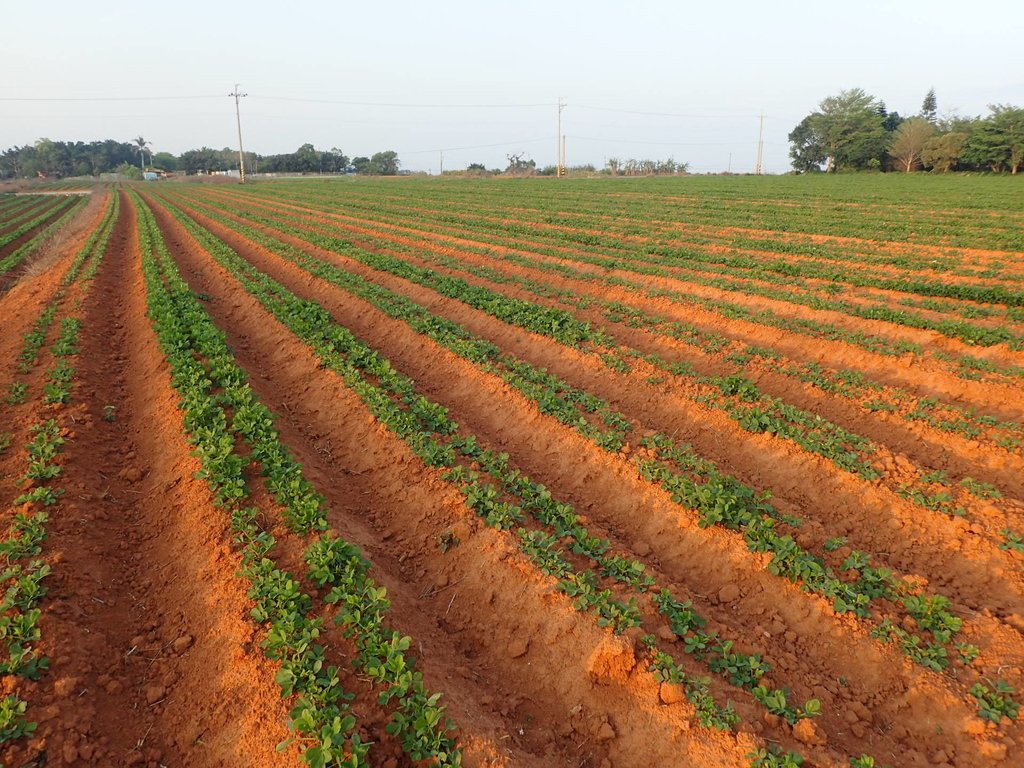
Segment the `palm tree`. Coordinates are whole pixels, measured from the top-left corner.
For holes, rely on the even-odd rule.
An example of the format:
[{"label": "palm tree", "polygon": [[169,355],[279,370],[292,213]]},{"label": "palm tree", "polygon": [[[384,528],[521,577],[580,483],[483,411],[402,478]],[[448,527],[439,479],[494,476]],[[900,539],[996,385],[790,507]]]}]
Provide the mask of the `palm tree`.
[{"label": "palm tree", "polygon": [[145,151],[147,146],[151,146],[151,143],[146,140],[140,135],[134,141],[138,150],[140,153],[140,166],[144,172],[145,169]]}]

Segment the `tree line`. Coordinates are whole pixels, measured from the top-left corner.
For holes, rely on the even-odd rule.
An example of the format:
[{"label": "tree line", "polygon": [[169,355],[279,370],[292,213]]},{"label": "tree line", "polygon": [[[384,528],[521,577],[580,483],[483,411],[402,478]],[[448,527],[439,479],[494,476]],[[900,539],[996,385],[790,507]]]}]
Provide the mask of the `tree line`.
[{"label": "tree line", "polygon": [[1024,108],[1007,105],[990,105],[988,115],[972,117],[951,116],[939,118],[934,88],[927,93],[917,114],[908,118],[888,111],[883,101],[857,88],[843,91],[820,102],[818,110],[806,116],[789,134],[791,160],[794,169],[801,172],[878,170],[947,172],[954,171],[985,171],[1016,174],[1024,164]]},{"label": "tree line", "polygon": [[[238,169],[238,151],[230,148],[216,149],[205,147],[189,150],[178,155],[167,152],[152,152],[148,141],[141,136],[129,142],[112,140],[85,142],[54,141],[44,138],[29,145],[12,147],[0,154],[0,178],[97,176],[106,173],[116,173],[130,177],[140,177],[144,168],[189,174],[225,172]],[[370,157],[349,157],[336,147],[322,152],[307,142],[291,153],[267,155],[245,152],[245,161],[247,173],[355,173],[367,175],[397,175],[400,171],[400,161],[396,151],[377,152]]]}]

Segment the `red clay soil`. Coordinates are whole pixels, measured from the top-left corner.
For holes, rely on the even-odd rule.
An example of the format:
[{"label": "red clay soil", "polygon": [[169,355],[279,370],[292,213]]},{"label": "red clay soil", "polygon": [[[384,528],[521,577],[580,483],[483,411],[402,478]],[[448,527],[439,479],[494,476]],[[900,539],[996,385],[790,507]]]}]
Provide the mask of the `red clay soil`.
[{"label": "red clay soil", "polygon": [[8,212],[0,211],[0,237],[16,229],[29,220],[43,213],[48,209],[52,208],[59,204],[59,200],[51,198],[40,198],[8,216]]},{"label": "red clay soil", "polygon": [[[802,382],[767,370],[752,370],[747,365],[742,372],[753,377],[763,391],[871,439],[879,446],[878,467],[892,490],[913,481],[923,472],[939,469],[947,472],[955,483],[968,477],[993,484],[1009,496],[1021,496],[1024,459],[990,443],[984,444],[934,429],[921,422],[909,422],[886,413],[866,411],[860,403],[832,397]],[[608,321],[597,310],[578,310],[577,315],[609,333],[626,346],[646,352],[655,352],[671,362],[688,362],[704,375],[730,375],[741,368],[727,359],[724,351],[716,357],[673,339]],[[470,262],[482,263],[582,294],[627,303],[636,300],[632,294],[618,288],[596,288],[591,284],[501,263],[488,263],[488,259],[460,251],[457,257]],[[1014,520],[1024,509],[1024,504],[1009,498],[992,502],[970,497],[962,501],[973,519],[996,536],[1006,527],[1013,527]],[[418,265],[460,277],[472,283],[543,305],[558,307],[558,302],[507,284],[499,284],[404,254],[389,251],[377,245],[372,250],[398,256]],[[919,468],[909,476],[901,470],[908,457]],[[660,299],[651,304],[671,304]]]},{"label": "red clay soil", "polygon": [[60,418],[66,426],[61,479],[66,492],[58,512],[51,514],[43,555],[53,569],[43,607],[42,650],[51,660],[51,669],[22,693],[39,728],[34,737],[0,754],[6,765],[189,766],[295,766],[296,753],[277,753],[274,746],[287,736],[284,707],[273,679],[274,671],[254,645],[253,626],[246,618],[251,605],[235,572],[241,561],[231,550],[222,512],[215,507],[204,485],[192,477],[199,468],[183,436],[181,418],[162,357],[143,311],[145,298],[130,206],[124,206],[102,265],[82,308],[81,352],[75,359],[78,376],[71,403]]},{"label": "red clay soil", "polygon": [[[421,222],[397,218],[383,225],[385,229],[414,233],[423,238],[456,241],[466,244],[474,243],[475,230],[446,222],[438,222],[429,230],[421,229]],[[482,216],[498,223],[516,225],[523,229],[545,229],[565,233],[580,233],[608,237],[608,231],[593,229],[577,229],[564,225],[504,217]],[[508,239],[509,244],[514,244],[514,252],[535,256],[539,254],[528,252],[529,248],[553,250],[563,253],[569,258],[584,253],[578,246],[554,244],[547,242],[538,242],[519,235],[514,240]],[[346,221],[357,226],[381,226],[380,222],[372,219],[291,204],[278,204],[316,215],[329,216],[337,221]],[[728,254],[740,253],[735,248],[704,243],[677,242],[666,244],[686,247],[709,252]],[[697,265],[688,268],[662,265],[685,282],[689,275],[715,274]],[[943,280],[971,285],[979,285],[979,281],[960,275],[945,274]],[[741,253],[777,260],[784,255],[774,252],[743,249]],[[893,276],[905,275],[906,271],[879,265],[871,265],[872,269],[885,272]],[[619,239],[643,244],[651,242],[651,238],[636,236],[632,234],[622,234]],[[901,331],[917,334],[926,339],[933,339],[939,335],[928,331],[916,331],[904,326]],[[783,257],[789,261],[818,260],[811,257],[801,257],[787,252]],[[822,280],[804,279],[805,283],[814,286],[834,285]],[[752,277],[744,279],[754,285],[761,285],[771,288],[776,287]],[[431,211],[405,207],[398,208],[422,215],[429,215]],[[897,291],[882,292],[894,300],[907,294]],[[779,309],[784,314],[785,307],[800,306],[781,301]],[[850,254],[849,263],[855,264],[860,253]],[[837,313],[840,319],[849,318],[844,313]],[[967,347],[971,351],[977,353],[977,347]],[[592,272],[601,268],[588,266]],[[635,279],[641,279],[642,275],[633,274]],[[875,323],[858,318],[866,324]],[[485,248],[496,248],[488,243]],[[740,291],[739,297],[746,296]],[[455,212],[455,216],[465,215]],[[735,293],[728,290],[727,295]],[[659,241],[658,245],[667,245]]]},{"label": "red clay soil", "polygon": [[[102,217],[103,205],[90,202],[87,206],[92,219],[84,220],[85,210],[75,217],[76,232],[60,238],[59,242],[48,246],[47,260],[50,264],[50,268],[37,274],[25,277],[6,294],[0,293],[2,300],[3,331],[0,335],[0,437],[7,436],[11,447],[0,453],[0,499],[10,499],[22,492],[15,481],[22,473],[17,448],[28,439],[28,427],[33,422],[30,403],[11,403],[7,401],[10,385],[16,381],[26,384],[35,392],[42,391],[45,366],[38,364],[26,375],[19,375],[19,358],[24,342],[25,335],[31,331],[34,321],[52,300],[75,255],[88,237],[89,227],[97,225]],[[65,306],[79,296],[76,286],[71,288],[65,298]],[[58,332],[55,322],[46,340],[47,347],[55,339]],[[2,522],[7,523],[6,514]]]},{"label": "red clay soil", "polygon": [[55,204],[50,207],[49,214],[46,219],[8,243],[0,247],[0,258],[6,257],[15,251],[34,237],[53,222],[58,216],[66,212],[66,209],[59,214],[56,210],[57,205]]},{"label": "red clay soil", "polygon": [[[914,667],[868,637],[854,622],[834,617],[820,602],[764,571],[762,559],[750,555],[733,535],[696,529],[692,514],[674,505],[667,495],[638,480],[635,469],[620,457],[611,457],[549,418],[504,385],[361,302],[316,280],[203,218],[197,218],[259,267],[298,293],[325,306],[345,325],[384,353],[398,369],[413,377],[423,392],[451,409],[454,416],[487,443],[508,451],[517,465],[588,516],[589,527],[640,559],[674,591],[695,602],[701,612],[736,636],[759,639],[753,645],[773,663],[772,683],[790,686],[797,698],[818,695],[829,713],[819,721],[825,732],[825,745],[808,753],[827,764],[867,741],[883,754],[893,751],[914,763],[918,754],[955,753],[959,765],[983,765],[996,747],[961,729],[962,722],[972,721],[970,701],[962,688]],[[166,214],[159,218],[198,289],[212,294],[233,283]],[[522,335],[553,372],[559,373],[556,355],[585,372],[592,365],[544,339]],[[1020,636],[1004,625],[978,618],[969,636],[993,632],[998,642],[1020,656]],[[236,328],[250,312],[260,312],[251,299],[237,297],[235,288],[220,319],[224,328]],[[730,452],[740,440],[754,443],[753,449],[763,451],[773,439],[734,435],[739,430],[718,424],[713,437]],[[595,392],[615,401],[628,400],[640,382],[603,373],[609,392]],[[882,726],[869,736],[863,723],[852,736],[849,723],[860,722],[858,713],[869,712],[868,722]],[[766,726],[772,738],[792,739],[774,723]],[[819,512],[830,515],[836,487],[830,487],[832,500],[819,503]],[[883,724],[903,723],[893,737]],[[668,432],[681,423],[677,417],[674,424],[654,423]],[[722,599],[729,586],[739,586],[738,593]],[[852,681],[847,688],[834,684],[840,678]],[[262,325],[249,320],[255,334]],[[657,420],[665,406],[653,409]],[[434,299],[432,309],[445,302]]]},{"label": "red clay soil", "polygon": [[[732,302],[755,311],[770,310],[783,316],[832,323],[849,330],[873,333],[894,340],[909,340],[924,344],[925,349],[937,345],[988,359],[1009,353],[1002,346],[980,349],[933,333],[895,326],[881,321],[866,320],[830,311],[821,311],[774,300],[663,278],[640,275],[624,270],[609,270],[571,260],[538,254],[519,248],[504,248],[451,235],[361,219],[278,202],[246,201],[241,203],[296,226],[322,229],[325,225],[346,232],[353,243],[372,251],[387,252],[386,241],[473,261],[484,259],[493,267],[502,263],[466,251],[464,246],[486,247],[497,256],[507,253],[524,256],[541,263],[565,264],[585,274],[611,275],[638,282],[652,288],[664,288],[700,297]],[[883,382],[905,387],[924,396],[954,400],[965,399],[1002,418],[1024,418],[1024,406],[1015,407],[1017,386],[968,381],[949,373],[949,364],[922,355],[908,354],[894,358],[867,352],[846,342],[807,338],[801,334],[725,317],[716,313],[664,299],[653,299],[620,289],[608,289],[581,281],[586,292],[621,293],[625,302],[671,319],[690,323],[757,345],[774,347],[793,359],[814,361],[861,371]],[[540,270],[541,279],[552,282],[558,277]],[[241,201],[235,196],[221,195],[237,204]],[[524,269],[510,264],[501,268]]]},{"label": "red clay soil", "polygon": [[[886,414],[866,411],[857,404],[847,405],[800,382],[763,369],[753,375],[761,389],[802,408],[808,408],[837,423],[882,443],[892,443],[893,432],[906,434],[907,439],[892,446],[897,453],[915,451],[923,440],[931,443],[928,460],[934,465],[942,460],[950,445],[959,447],[970,454],[959,476],[968,475],[967,464],[977,476],[976,464],[981,463],[1002,474],[1007,483],[1019,488],[1021,462],[1001,449],[987,452],[987,456],[977,457],[977,443],[929,427],[923,423],[911,424]],[[693,365],[701,374],[726,375],[737,372],[739,366],[726,360],[726,351],[716,356],[668,337],[610,322],[597,310],[579,309],[575,314],[613,336],[622,344],[647,352],[656,352],[671,362],[684,361]],[[642,307],[653,314],[678,313],[677,305],[665,299],[644,299],[625,289],[601,286],[495,260],[464,251],[444,250],[445,255],[453,255],[469,264],[481,264],[508,274],[523,276],[577,294]],[[374,251],[398,256],[418,265],[542,305],[562,308],[559,302],[507,284],[500,284],[441,266],[427,259],[387,250],[378,244],[360,243]],[[1002,398],[1000,391],[994,396],[1008,407],[1013,407],[1013,402]],[[758,341],[770,342],[770,332]],[[750,376],[751,370],[749,364],[742,368]],[[877,421],[885,422],[876,428],[871,427]]]},{"label": "red clay soil", "polygon": [[[747,363],[743,373],[753,378],[762,390],[822,416],[891,448],[895,459],[904,453],[916,462],[950,471],[956,481],[968,476],[1017,492],[1021,484],[1023,460],[992,443],[992,438],[966,439],[931,427],[926,424],[867,410],[859,400],[849,401],[829,396],[808,384]],[[444,249],[421,243],[421,247],[512,274],[520,275],[580,294],[640,307],[655,315],[673,317],[723,335],[735,335],[736,326],[749,326],[751,335],[736,340],[737,349],[722,350],[716,357],[667,337],[609,322],[598,311],[579,311],[580,315],[629,346],[659,353],[668,360],[689,362],[702,372],[726,374],[738,367],[726,359],[729,352],[742,350],[744,340],[763,346],[775,346],[780,335],[793,339],[790,347],[806,358],[806,344],[801,346],[798,334],[789,334],[752,323],[740,323],[697,308],[686,308],[665,299],[646,299],[624,289],[602,286],[493,260],[462,250]],[[536,303],[559,306],[556,302],[506,285],[498,285],[461,273],[455,273],[406,254],[394,253],[375,241],[359,243],[372,251],[389,253],[497,290],[508,292]],[[985,390],[988,394],[980,409],[1004,417],[1021,418],[1020,408],[1013,411],[1017,399],[1003,387],[992,393],[989,387],[969,386],[972,390]],[[884,378],[892,367],[892,359],[851,350],[861,361],[858,369],[875,379]],[[918,391],[931,397],[936,376],[931,375],[921,381]],[[968,383],[959,378],[947,377],[951,388]]]},{"label": "red clay soil", "polygon": [[[953,255],[964,257],[964,267],[977,265],[980,271],[993,263],[1003,264],[1016,258],[1015,252],[987,249],[978,249],[899,241],[870,240],[853,237],[730,226],[712,225],[653,219],[643,219],[643,226],[647,230],[660,235],[677,236],[676,244],[699,249],[717,245],[729,246],[735,239],[751,239],[789,244],[827,245],[849,254],[851,263],[864,255],[911,255],[920,258],[946,257]],[[502,209],[505,215],[517,215],[524,218],[496,218],[493,220],[519,223],[533,227],[538,210],[510,207]],[[623,220],[620,216],[587,214],[586,218],[591,221],[597,219],[607,223],[609,229],[585,230],[562,226],[565,231],[588,231],[606,235],[622,224]],[[742,252],[775,256],[780,255],[772,251],[757,251],[744,248]],[[471,211],[469,215],[481,216],[490,213],[491,209],[478,209]],[[883,210],[889,214],[900,207],[885,206]],[[577,215],[572,212],[558,211],[559,216]],[[736,201],[761,205],[764,201]],[[546,224],[546,228],[559,228],[559,225]],[[461,216],[466,214],[446,212],[450,215]],[[771,205],[780,205],[780,201],[772,200]],[[793,258],[793,254],[786,252],[786,258]],[[636,223],[636,219],[628,219],[627,223]],[[1001,211],[1002,216],[1015,216]],[[403,207],[404,210],[417,210],[410,207]],[[907,208],[917,213],[923,211]],[[550,215],[546,210],[540,215]],[[1017,221],[1009,226],[1019,226]],[[949,212],[933,212],[941,215]],[[665,200],[681,198],[661,198]]]},{"label": "red clay soil", "polygon": [[23,261],[13,269],[0,277],[0,296],[13,288],[19,281],[51,272],[50,268],[61,261],[64,257],[76,253],[101,220],[110,194],[108,191],[96,191],[91,194],[89,199],[72,218],[56,231],[52,233]]},{"label": "red clay soil", "polygon": [[[823,714],[792,728],[717,675],[709,682],[717,701],[733,700],[742,721],[736,734],[698,728],[691,703],[668,697],[640,658],[640,633],[649,630],[691,675],[708,675],[642,595],[643,628],[615,637],[579,610],[520,552],[515,535],[485,526],[456,490],[371,415],[363,402],[208,254],[146,189],[174,262],[222,331],[260,400],[277,413],[281,438],[326,501],[333,530],[362,549],[390,600],[389,625],[410,637],[427,689],[441,692],[469,766],[619,768],[684,765],[718,768],[750,766],[749,749],[770,743],[797,750],[818,768],[845,768],[851,755],[872,753],[880,765],[951,768],[1012,765],[1024,742],[1022,723],[985,724],[966,689],[986,674],[1024,688],[1024,579],[1016,555],[998,548],[991,529],[1022,514],[1022,462],[986,446],[859,411],[854,404],[822,396],[772,371],[754,371],[761,388],[867,434],[880,445],[887,481],[870,484],[779,437],[747,433],[726,415],[696,402],[693,384],[640,363],[629,375],[610,371],[598,358],[501,322],[481,311],[266,227],[247,224],[401,294],[515,355],[609,402],[630,419],[634,438],[659,430],[754,488],[771,492],[776,510],[805,520],[793,536],[816,553],[828,538],[845,535],[849,543],[825,557],[834,567],[856,547],[932,594],[945,594],[964,623],[960,638],[981,648],[976,665],[933,674],[869,634],[876,621],[837,615],[828,602],[767,571],[768,555],[751,553],[738,533],[697,526],[698,515],[637,473],[635,446],[609,453],[552,418],[509,386],[355,297],[317,278],[202,213],[201,199],[232,200],[312,231],[336,229],[364,246],[541,304],[536,295],[434,265],[430,251],[532,277],[586,295],[610,298],[811,360],[820,353],[876,377],[1001,414],[1021,409],[997,401],[1006,387],[957,379],[926,357],[897,370],[888,359],[830,341],[808,353],[806,338],[468,253],[472,240],[206,189],[175,202],[245,259],[303,298],[314,300],[388,360],[486,446],[506,452],[513,464],[576,509],[587,527],[709,620],[708,628],[773,665],[763,683],[790,689],[790,703],[819,698]],[[224,514],[200,480],[162,353],[147,318],[135,213],[130,198],[121,192],[121,214],[95,280],[70,288],[47,339],[70,312],[82,319],[71,404],[43,407],[39,395],[53,357],[46,347],[24,380],[34,395],[22,405],[0,404],[1,432],[11,432],[12,447],[0,453],[0,494],[16,495],[29,425],[44,416],[59,419],[66,442],[59,457],[65,494],[50,515],[43,556],[53,569],[42,607],[42,651],[52,662],[38,682],[17,685],[39,730],[0,752],[7,766],[298,766],[298,749],[275,750],[287,736],[287,708],[264,656]],[[51,296],[77,249],[103,216],[102,196],[98,195],[0,301],[0,388],[13,381],[22,337]],[[353,700],[361,738],[372,741],[371,764],[383,768],[427,768],[402,754],[371,683],[351,667],[352,643],[328,624],[321,638]],[[996,483],[1006,495],[988,510],[972,507],[973,523],[928,512],[892,492],[895,483],[934,467]],[[578,315],[633,346],[721,375],[731,370],[723,355],[697,352],[659,334],[625,328],[584,310]],[[255,469],[248,476],[251,498],[279,543],[271,553],[280,567],[299,573],[305,542],[287,530]],[[914,627],[902,607],[878,600],[878,613]],[[316,610],[331,614],[307,582]]]},{"label": "red clay soil", "polygon": [[[752,436],[721,412],[693,403],[693,393],[670,380],[654,385],[647,379],[660,372],[653,370],[625,376],[611,372],[592,356],[583,356],[548,339],[508,326],[484,313],[393,276],[386,275],[292,237],[279,236],[284,241],[407,296],[440,315],[452,319],[499,346],[585,390],[593,392],[649,425],[693,444],[698,451],[755,488],[770,490],[780,509],[814,520],[821,516],[820,541],[838,524],[854,546],[884,554],[887,565],[949,585],[964,577],[963,596],[969,606],[979,606],[978,589],[1000,596],[992,608],[1024,630],[1024,613],[1021,602],[1024,589],[1011,556],[978,534],[985,532],[962,520],[924,511],[886,489],[860,481],[819,456],[809,454],[788,441],[765,435]],[[958,569],[949,568],[947,550],[950,541],[960,541],[960,547],[976,554],[958,561]],[[203,224],[235,246],[240,242],[218,225],[201,218]],[[901,473],[911,464],[900,455],[890,470]],[[283,280],[272,268],[273,260],[258,265]],[[892,537],[893,528],[907,528],[907,536]],[[802,532],[803,537],[820,537],[809,529]],[[848,510],[837,521],[836,508]],[[923,542],[931,542],[934,550],[920,548]],[[817,477],[814,484],[803,482],[809,476]]]},{"label": "red clay soil", "polygon": [[[212,297],[207,306],[227,335],[255,390],[266,403],[289,415],[279,423],[281,433],[331,506],[331,522],[345,538],[361,546],[374,564],[373,577],[389,589],[394,627],[414,637],[422,650],[418,661],[429,687],[444,691],[452,717],[459,723],[468,765],[543,765],[630,766],[667,765],[680,760],[692,765],[741,765],[749,744],[716,732],[691,731],[689,704],[660,705],[655,680],[638,666],[632,645],[601,630],[551,589],[551,582],[518,554],[510,536],[483,526],[435,471],[426,468],[398,438],[382,429],[338,377],[319,368],[315,358],[218,267],[166,213],[156,212],[172,253],[194,289]],[[439,550],[439,537],[451,530],[461,542],[445,555]]]},{"label": "red clay soil", "polygon": [[[986,444],[936,429],[923,422],[908,421],[883,411],[869,411],[857,400],[843,400],[798,380],[749,363],[741,365],[729,360],[725,350],[715,355],[667,336],[609,321],[600,310],[577,309],[576,316],[613,337],[619,343],[629,348],[656,354],[668,362],[690,364],[699,375],[724,376],[741,373],[754,380],[760,390],[804,410],[812,412],[857,434],[867,437],[890,452],[890,457],[907,456],[924,470],[943,469],[956,482],[968,477],[991,483],[1017,497],[1024,495],[1024,457],[1012,454],[990,442]],[[577,295],[592,295],[606,300],[636,303],[635,295],[620,289],[599,290],[590,284],[501,264],[501,271],[527,276],[558,288],[571,290]],[[478,278],[468,273],[448,269],[406,254],[404,258],[412,263],[458,277],[478,285],[544,306],[563,308],[557,301],[527,290]],[[462,260],[474,262],[473,256],[461,254]],[[1024,507],[1014,509],[1017,513],[1024,512]]]}]

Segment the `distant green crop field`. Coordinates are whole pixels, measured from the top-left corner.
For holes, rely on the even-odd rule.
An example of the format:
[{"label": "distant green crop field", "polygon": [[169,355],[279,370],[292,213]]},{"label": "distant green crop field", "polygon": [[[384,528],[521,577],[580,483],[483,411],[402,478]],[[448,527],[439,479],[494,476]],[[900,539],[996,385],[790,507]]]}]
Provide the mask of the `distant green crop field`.
[{"label": "distant green crop field", "polygon": [[612,217],[641,223],[651,219],[666,219],[683,223],[829,235],[970,248],[1024,250],[1024,180],[1015,177],[917,174],[823,175],[804,176],[551,179],[547,178],[519,179],[350,178],[334,180],[273,183],[274,188],[283,191],[290,186],[311,190],[322,183],[342,200],[377,199],[383,206],[390,202],[453,209],[463,205],[495,209],[511,207],[540,212]]}]

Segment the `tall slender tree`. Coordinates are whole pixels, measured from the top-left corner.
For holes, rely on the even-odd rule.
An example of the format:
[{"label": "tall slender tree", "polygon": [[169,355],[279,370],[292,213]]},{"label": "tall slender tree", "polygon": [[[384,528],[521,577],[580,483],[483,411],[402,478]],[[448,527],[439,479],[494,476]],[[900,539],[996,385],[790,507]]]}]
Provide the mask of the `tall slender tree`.
[{"label": "tall slender tree", "polygon": [[931,87],[927,93],[923,101],[920,116],[933,125],[937,122],[937,100],[934,87]]},{"label": "tall slender tree", "polygon": [[145,155],[146,147],[152,144],[140,135],[134,141],[135,144],[140,155],[140,168],[145,169]]}]

